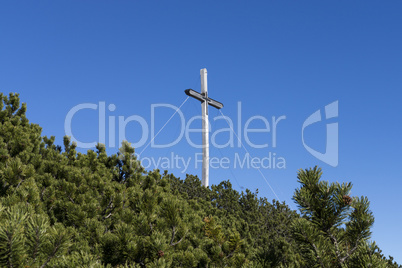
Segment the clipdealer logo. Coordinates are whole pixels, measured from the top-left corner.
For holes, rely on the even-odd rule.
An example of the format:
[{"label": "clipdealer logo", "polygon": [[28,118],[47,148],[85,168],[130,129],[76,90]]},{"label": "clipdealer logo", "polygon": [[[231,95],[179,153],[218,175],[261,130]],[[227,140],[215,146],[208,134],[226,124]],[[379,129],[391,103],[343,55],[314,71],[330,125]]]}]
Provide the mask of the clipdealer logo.
[{"label": "clipdealer logo", "polygon": [[[151,148],[169,148],[174,146],[184,139],[192,148],[202,148],[202,144],[194,142],[191,138],[191,133],[201,133],[203,130],[192,127],[195,121],[202,121],[202,116],[195,116],[186,120],[184,115],[180,109],[174,105],[164,103],[160,104],[152,104],[150,113],[151,117],[149,122],[141,116],[136,114],[125,117],[126,116],[109,115],[116,110],[116,105],[112,104],[107,105],[103,100],[97,103],[85,103],[79,104],[70,109],[65,118],[64,126],[66,135],[71,137],[73,141],[77,143],[77,147],[85,149],[94,148],[98,142],[106,145],[110,148],[117,148],[124,140],[128,140],[126,136],[126,127],[130,124],[136,124],[139,128],[141,135],[138,141],[132,142],[134,148],[144,148],[140,154],[136,154],[137,158],[145,168],[171,169],[175,168],[185,173],[189,167],[200,168],[203,156],[197,151],[193,157],[185,157],[171,152],[169,157],[141,157],[142,152],[150,145]],[[240,148],[246,146],[255,149],[265,149],[264,157],[252,157],[248,151],[243,155],[236,152],[232,157],[225,156],[220,158],[212,156],[209,160],[210,168],[271,169],[286,169],[286,158],[266,148],[277,148],[278,142],[277,131],[286,119],[286,115],[267,117],[256,115],[246,118],[242,118],[242,104],[238,101],[236,119],[234,120],[224,114],[210,118],[208,129],[211,133],[211,145],[216,148]],[[304,121],[301,132],[302,144],[308,152],[322,162],[334,167],[338,166],[338,123],[326,123],[326,152],[319,152],[305,143],[305,129],[314,124],[323,121],[321,111],[317,110]],[[73,135],[72,123],[79,115],[80,111],[88,109],[98,113],[98,139],[91,142],[83,142]],[[177,112],[180,123],[180,128],[178,134],[173,141],[163,144],[155,142],[155,138],[159,133],[155,132],[157,113],[166,113],[167,109]],[[324,112],[326,120],[338,117],[338,100],[325,106]],[[227,121],[228,127],[211,131],[211,122],[220,120]],[[252,133],[262,133],[270,138],[263,142],[252,139]],[[257,121],[260,128],[252,128]],[[227,137],[227,140],[216,138],[219,136]]]},{"label": "clipdealer logo", "polygon": [[[304,138],[304,132],[305,128],[314,124],[322,121],[321,111],[317,110],[306,119],[303,124],[302,129],[302,142],[305,149],[312,155],[323,162],[333,167],[338,167],[339,149],[339,144],[338,123],[326,123],[326,149],[324,153],[315,150],[306,144]],[[338,117],[338,101],[335,101],[325,106],[325,120],[327,120]]]},{"label": "clipdealer logo", "polygon": [[[140,139],[132,144],[133,147],[140,148],[145,145],[149,141],[150,148],[169,148],[175,146],[184,138],[191,147],[196,148],[202,148],[202,144],[195,142],[191,139],[191,133],[201,133],[203,129],[194,128],[193,125],[196,120],[202,121],[202,116],[194,116],[186,120],[184,114],[174,105],[164,103],[160,104],[152,104],[150,114],[150,125],[141,115],[132,115],[127,117],[110,115],[106,118],[107,111],[114,112],[117,107],[113,104],[109,104],[107,110],[105,101],[102,101],[97,104],[91,103],[85,103],[74,106],[66,115],[64,124],[65,134],[71,137],[73,141],[77,143],[77,147],[87,149],[95,147],[98,142],[106,145],[111,148],[115,148],[121,144],[124,140],[128,140],[126,136],[126,127],[131,123],[139,124],[141,135]],[[270,147],[277,148],[277,130],[280,123],[287,118],[284,116],[273,116],[269,119],[263,116],[257,115],[252,116],[245,120],[242,117],[242,107],[241,102],[238,102],[237,109],[237,119],[233,121],[230,117],[222,115],[210,118],[208,130],[211,134],[211,145],[220,149],[229,147],[232,148],[236,147],[240,148],[245,144],[251,148],[258,149],[266,148]],[[98,111],[98,140],[90,142],[83,142],[73,135],[72,124],[74,118],[79,115],[79,112],[86,109]],[[180,130],[175,140],[166,144],[160,144],[156,143],[155,138],[157,135],[155,129],[157,114],[157,110],[161,113],[166,112],[167,108],[176,112],[180,120]],[[266,133],[270,136],[270,140],[266,140],[262,143],[258,143],[250,137],[252,133]],[[211,131],[211,121],[227,121],[228,127]],[[227,140],[218,142],[218,136],[227,133]],[[259,122],[260,128],[252,128],[253,122]],[[106,143],[106,133],[108,133],[108,143]],[[118,138],[118,144],[116,144],[116,138]],[[236,133],[234,129],[237,124]],[[117,125],[117,134],[116,131],[116,123]]]}]

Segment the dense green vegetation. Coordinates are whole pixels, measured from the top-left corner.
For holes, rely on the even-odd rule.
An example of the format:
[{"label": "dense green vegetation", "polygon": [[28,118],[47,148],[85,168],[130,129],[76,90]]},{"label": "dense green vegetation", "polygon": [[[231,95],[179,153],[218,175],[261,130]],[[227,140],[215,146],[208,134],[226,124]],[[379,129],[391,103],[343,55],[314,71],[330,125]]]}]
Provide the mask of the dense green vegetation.
[{"label": "dense green vegetation", "polygon": [[286,204],[267,200],[248,190],[238,193],[227,180],[208,189],[203,187],[197,177],[188,174],[184,181],[166,172],[162,174],[157,170],[146,172],[136,159],[129,143],[124,142],[118,154],[107,156],[104,145],[98,144],[96,151],[89,150],[86,154],[77,153],[75,144],[65,137],[63,148],[54,144],[55,137],[41,137],[41,127],[30,123],[25,116],[26,104],[21,105],[18,94],[0,95],[0,267],[7,267],[348,267],[399,267],[390,259],[385,258],[375,243],[369,241],[371,227],[374,221],[367,198],[349,196],[352,185],[325,182],[320,180],[321,172],[319,168],[300,170],[297,176],[301,186],[295,191],[294,200],[299,205],[300,213],[291,210]]}]

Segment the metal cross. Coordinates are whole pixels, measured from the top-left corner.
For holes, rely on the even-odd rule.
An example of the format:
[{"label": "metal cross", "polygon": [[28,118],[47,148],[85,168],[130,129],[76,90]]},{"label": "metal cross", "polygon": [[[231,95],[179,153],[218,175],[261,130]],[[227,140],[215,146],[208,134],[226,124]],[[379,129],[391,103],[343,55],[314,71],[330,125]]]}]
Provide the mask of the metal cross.
[{"label": "metal cross", "polygon": [[223,108],[223,104],[219,102],[208,97],[207,78],[207,72],[206,68],[200,70],[201,80],[201,93],[190,89],[185,90],[186,95],[187,95],[201,101],[202,111],[202,142],[203,154],[202,177],[202,185],[208,188],[209,184],[209,147],[208,110],[208,104],[215,108],[219,109]]}]

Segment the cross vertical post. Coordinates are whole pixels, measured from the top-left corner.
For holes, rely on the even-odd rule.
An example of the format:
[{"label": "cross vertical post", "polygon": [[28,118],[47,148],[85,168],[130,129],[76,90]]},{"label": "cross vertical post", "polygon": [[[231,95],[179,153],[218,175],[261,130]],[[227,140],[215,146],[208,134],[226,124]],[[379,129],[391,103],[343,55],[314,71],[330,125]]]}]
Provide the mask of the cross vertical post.
[{"label": "cross vertical post", "polygon": [[[203,152],[202,173],[202,185],[208,188],[209,184],[209,132],[208,109],[208,102],[204,100],[201,104],[202,108],[202,148]],[[207,74],[206,68],[200,70],[201,82],[201,93],[204,97],[208,97]]]},{"label": "cross vertical post", "polygon": [[202,143],[203,155],[202,176],[202,185],[208,188],[209,184],[209,132],[208,109],[208,104],[218,109],[223,108],[223,104],[219,102],[208,97],[207,74],[207,69],[205,68],[200,70],[201,80],[201,93],[195,91],[191,89],[185,90],[186,95],[190,96],[200,101],[201,101],[202,111]]}]

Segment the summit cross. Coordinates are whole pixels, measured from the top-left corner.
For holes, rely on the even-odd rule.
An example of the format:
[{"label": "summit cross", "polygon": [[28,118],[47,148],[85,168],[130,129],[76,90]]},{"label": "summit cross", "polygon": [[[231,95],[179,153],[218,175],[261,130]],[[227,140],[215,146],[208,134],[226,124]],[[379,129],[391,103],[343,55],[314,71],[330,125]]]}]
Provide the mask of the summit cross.
[{"label": "summit cross", "polygon": [[219,102],[208,97],[207,76],[207,69],[205,68],[200,70],[201,80],[201,93],[197,92],[192,89],[185,90],[186,95],[187,95],[201,101],[202,111],[202,145],[203,153],[202,176],[202,185],[208,188],[209,184],[209,133],[208,108],[208,104],[215,108],[219,109],[223,108],[223,104]]}]

